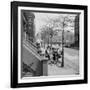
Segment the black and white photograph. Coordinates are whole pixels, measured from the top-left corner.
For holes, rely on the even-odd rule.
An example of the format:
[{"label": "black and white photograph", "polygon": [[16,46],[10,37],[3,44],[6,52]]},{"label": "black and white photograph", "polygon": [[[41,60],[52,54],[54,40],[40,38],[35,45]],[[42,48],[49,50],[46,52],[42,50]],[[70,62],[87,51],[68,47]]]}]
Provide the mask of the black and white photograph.
[{"label": "black and white photograph", "polygon": [[22,46],[21,50],[22,54],[22,63],[21,72],[22,78],[25,77],[43,76],[60,75],[78,75],[80,74],[79,69],[79,21],[80,15],[79,13],[73,14],[67,13],[61,12],[63,13],[54,13],[36,12],[28,10],[21,10],[21,20],[22,40]]},{"label": "black and white photograph", "polygon": [[[85,52],[84,47],[85,47],[84,43],[85,33],[84,34],[85,28],[85,12],[83,9],[79,9],[75,8],[76,9],[56,8],[46,8],[47,4],[45,7],[33,7],[36,6],[32,4],[30,8],[29,6],[24,7],[20,5],[17,9],[18,11],[16,17],[18,17],[17,22],[14,22],[18,25],[16,25],[18,33],[18,43],[16,44],[18,48],[17,50],[18,54],[17,67],[18,65],[17,72],[17,76],[18,74],[17,81],[19,83],[23,83],[48,82],[60,81],[79,80],[84,80],[85,76],[85,65],[84,67],[85,61],[84,62],[85,57],[84,52]],[[15,26],[13,27],[12,25],[13,29]]]}]

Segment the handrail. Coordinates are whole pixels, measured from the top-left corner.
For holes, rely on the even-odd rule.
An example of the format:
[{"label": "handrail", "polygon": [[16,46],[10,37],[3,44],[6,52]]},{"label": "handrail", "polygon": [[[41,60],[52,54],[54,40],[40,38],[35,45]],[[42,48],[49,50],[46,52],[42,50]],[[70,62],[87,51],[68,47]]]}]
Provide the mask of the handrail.
[{"label": "handrail", "polygon": [[35,44],[30,41],[28,42],[37,49],[37,46]]},{"label": "handrail", "polygon": [[27,48],[30,52],[33,52],[31,53],[35,56],[41,61],[44,59],[47,59],[45,57],[41,56],[40,57],[40,53],[39,55],[35,49],[34,51],[35,47],[34,49],[30,46],[29,45],[31,44],[28,45],[24,40],[23,44],[24,42],[23,46]]},{"label": "handrail", "polygon": [[25,40],[23,41],[29,44],[27,45],[32,45],[32,46],[37,52],[37,48],[36,45],[29,40]]},{"label": "handrail", "polygon": [[35,48],[34,47],[31,43],[27,42],[29,41],[24,40],[23,43],[31,47],[32,47],[32,48],[36,53],[37,49]]},{"label": "handrail", "polygon": [[32,48],[25,44],[23,45],[28,51],[32,52],[32,54],[40,60],[41,59],[39,54],[38,54],[32,49],[30,49]]}]

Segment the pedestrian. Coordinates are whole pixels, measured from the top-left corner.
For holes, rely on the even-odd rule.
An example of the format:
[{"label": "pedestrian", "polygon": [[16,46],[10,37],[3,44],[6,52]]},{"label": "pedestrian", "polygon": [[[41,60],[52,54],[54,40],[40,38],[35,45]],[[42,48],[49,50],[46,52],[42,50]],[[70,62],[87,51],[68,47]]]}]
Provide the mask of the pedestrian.
[{"label": "pedestrian", "polygon": [[49,47],[47,47],[47,49],[45,51],[45,55],[48,59],[49,60],[50,60],[49,51]]},{"label": "pedestrian", "polygon": [[55,48],[54,47],[53,56],[54,64],[56,64],[57,60],[57,52]]}]

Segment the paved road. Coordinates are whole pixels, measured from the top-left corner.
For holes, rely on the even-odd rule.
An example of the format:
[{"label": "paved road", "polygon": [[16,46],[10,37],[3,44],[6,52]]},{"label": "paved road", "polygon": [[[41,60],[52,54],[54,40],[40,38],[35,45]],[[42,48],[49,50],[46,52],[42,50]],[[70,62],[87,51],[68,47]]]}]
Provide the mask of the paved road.
[{"label": "paved road", "polygon": [[59,67],[57,67],[57,66],[53,64],[53,65],[48,64],[48,75],[67,75],[78,74],[79,72],[79,51],[74,49],[66,48],[64,48],[64,67],[63,68]]}]

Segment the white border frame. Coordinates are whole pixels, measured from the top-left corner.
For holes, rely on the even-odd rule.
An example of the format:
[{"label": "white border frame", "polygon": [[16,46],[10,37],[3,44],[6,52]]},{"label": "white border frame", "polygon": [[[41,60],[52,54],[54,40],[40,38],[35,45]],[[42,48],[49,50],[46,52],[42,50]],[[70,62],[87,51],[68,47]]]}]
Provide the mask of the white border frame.
[{"label": "white border frame", "polygon": [[[43,8],[29,7],[23,7],[19,6],[18,9],[18,83],[31,83],[38,82],[53,81],[59,81],[74,80],[83,80],[84,78],[84,56],[83,58],[84,54],[84,10],[80,10],[74,9],[75,10],[71,9],[57,9],[47,8]],[[26,10],[35,10],[39,11],[37,10],[42,11],[50,11],[61,12],[59,11],[66,12],[74,12],[81,13],[80,16],[80,44],[79,59],[80,73],[79,75],[59,75],[61,76],[57,75],[57,77],[55,76],[46,76],[32,77],[26,77],[21,79],[21,9]]]}]

